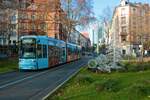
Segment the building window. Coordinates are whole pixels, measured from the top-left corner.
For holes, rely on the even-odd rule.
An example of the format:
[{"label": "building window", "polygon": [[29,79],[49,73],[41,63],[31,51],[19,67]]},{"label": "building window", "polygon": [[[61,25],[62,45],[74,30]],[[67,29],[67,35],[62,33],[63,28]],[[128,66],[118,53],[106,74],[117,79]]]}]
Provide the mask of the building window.
[{"label": "building window", "polygon": [[46,22],[45,24],[44,22],[40,24],[40,29],[44,31],[46,31],[47,27]]},{"label": "building window", "polygon": [[3,39],[3,44],[6,45],[6,39]]},{"label": "building window", "polygon": [[13,21],[16,21],[17,19],[15,15],[11,17],[12,22]]},{"label": "building window", "polygon": [[122,54],[125,55],[126,54],[126,50],[122,50]]},{"label": "building window", "polygon": [[16,43],[16,41],[14,39],[13,42],[14,46]]},{"label": "building window", "polygon": [[126,24],[126,17],[121,17],[121,24]]},{"label": "building window", "polygon": [[0,37],[0,45],[2,45],[3,41]]},{"label": "building window", "polygon": [[121,36],[121,41],[124,42],[126,41],[126,36]]},{"label": "building window", "polygon": [[141,12],[141,16],[144,16],[146,12],[147,11],[143,10]]},{"label": "building window", "polygon": [[11,34],[11,36],[16,36],[16,32],[12,31]]},{"label": "building window", "polygon": [[133,12],[135,13],[136,12],[136,8],[133,8]]},{"label": "building window", "polygon": [[35,20],[36,19],[36,15],[34,14],[31,15],[31,20]]},{"label": "building window", "polygon": [[133,25],[136,25],[136,23],[137,22],[133,21]]},{"label": "building window", "polygon": [[128,3],[126,0],[125,4],[127,5]]},{"label": "building window", "polygon": [[[36,30],[36,25],[34,24],[32,24],[31,28],[32,26],[32,30]],[[24,27],[26,30],[25,26]]]},{"label": "building window", "polygon": [[123,33],[127,32],[127,30],[126,26],[122,26],[124,27],[121,27],[121,29]]},{"label": "building window", "polygon": [[11,27],[11,29],[16,29],[16,24],[12,24]]},{"label": "building window", "polygon": [[126,15],[125,10],[125,8],[122,8],[121,11],[121,16],[125,16]]},{"label": "building window", "polygon": [[134,23],[133,28],[135,31],[136,29],[136,25]]},{"label": "building window", "polygon": [[9,40],[9,44],[13,43],[11,42],[13,41]]}]

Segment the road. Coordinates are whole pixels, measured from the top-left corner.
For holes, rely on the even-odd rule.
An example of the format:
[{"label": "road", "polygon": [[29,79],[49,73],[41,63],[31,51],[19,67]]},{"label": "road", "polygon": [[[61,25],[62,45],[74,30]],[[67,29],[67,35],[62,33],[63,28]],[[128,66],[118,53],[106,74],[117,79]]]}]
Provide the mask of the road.
[{"label": "road", "polygon": [[76,72],[88,62],[89,58],[85,57],[87,58],[83,58],[80,60],[63,65],[62,65],[58,67],[52,68],[48,70],[43,71],[25,72],[14,72],[3,74],[0,75],[0,100],[40,100],[47,96],[48,94],[53,92],[55,90],[63,83],[72,75]]}]

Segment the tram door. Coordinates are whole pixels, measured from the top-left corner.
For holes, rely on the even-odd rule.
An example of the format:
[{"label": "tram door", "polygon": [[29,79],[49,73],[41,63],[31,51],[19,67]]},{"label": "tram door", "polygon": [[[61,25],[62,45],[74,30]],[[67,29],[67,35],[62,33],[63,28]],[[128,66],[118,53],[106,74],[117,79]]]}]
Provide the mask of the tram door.
[{"label": "tram door", "polygon": [[67,62],[66,61],[66,55],[67,57],[66,52],[66,48],[64,47],[62,48],[63,54],[62,52],[63,63]]},{"label": "tram door", "polygon": [[37,49],[37,61],[38,69],[47,68],[48,68],[48,49],[47,45],[42,45],[38,44]]}]

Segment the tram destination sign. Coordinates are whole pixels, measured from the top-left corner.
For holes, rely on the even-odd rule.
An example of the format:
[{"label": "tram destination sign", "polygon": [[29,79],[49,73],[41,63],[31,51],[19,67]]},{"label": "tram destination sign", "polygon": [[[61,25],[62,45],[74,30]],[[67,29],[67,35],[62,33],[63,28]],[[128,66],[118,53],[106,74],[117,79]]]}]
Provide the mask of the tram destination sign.
[{"label": "tram destination sign", "polygon": [[31,44],[35,43],[35,39],[31,38],[27,38],[22,40],[22,44]]}]

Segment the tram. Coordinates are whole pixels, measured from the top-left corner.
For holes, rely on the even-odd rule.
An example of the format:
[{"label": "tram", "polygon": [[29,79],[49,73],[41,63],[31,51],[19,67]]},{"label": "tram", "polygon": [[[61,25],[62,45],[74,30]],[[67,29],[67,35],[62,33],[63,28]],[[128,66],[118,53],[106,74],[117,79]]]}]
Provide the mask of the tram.
[{"label": "tram", "polygon": [[75,44],[69,43],[66,44],[64,41],[60,40],[59,40],[45,36],[23,36],[20,38],[19,55],[19,69],[22,70],[33,70],[44,69],[56,66],[57,65],[58,65],[69,62],[79,59],[80,59],[81,55],[81,48],[80,46]]}]

